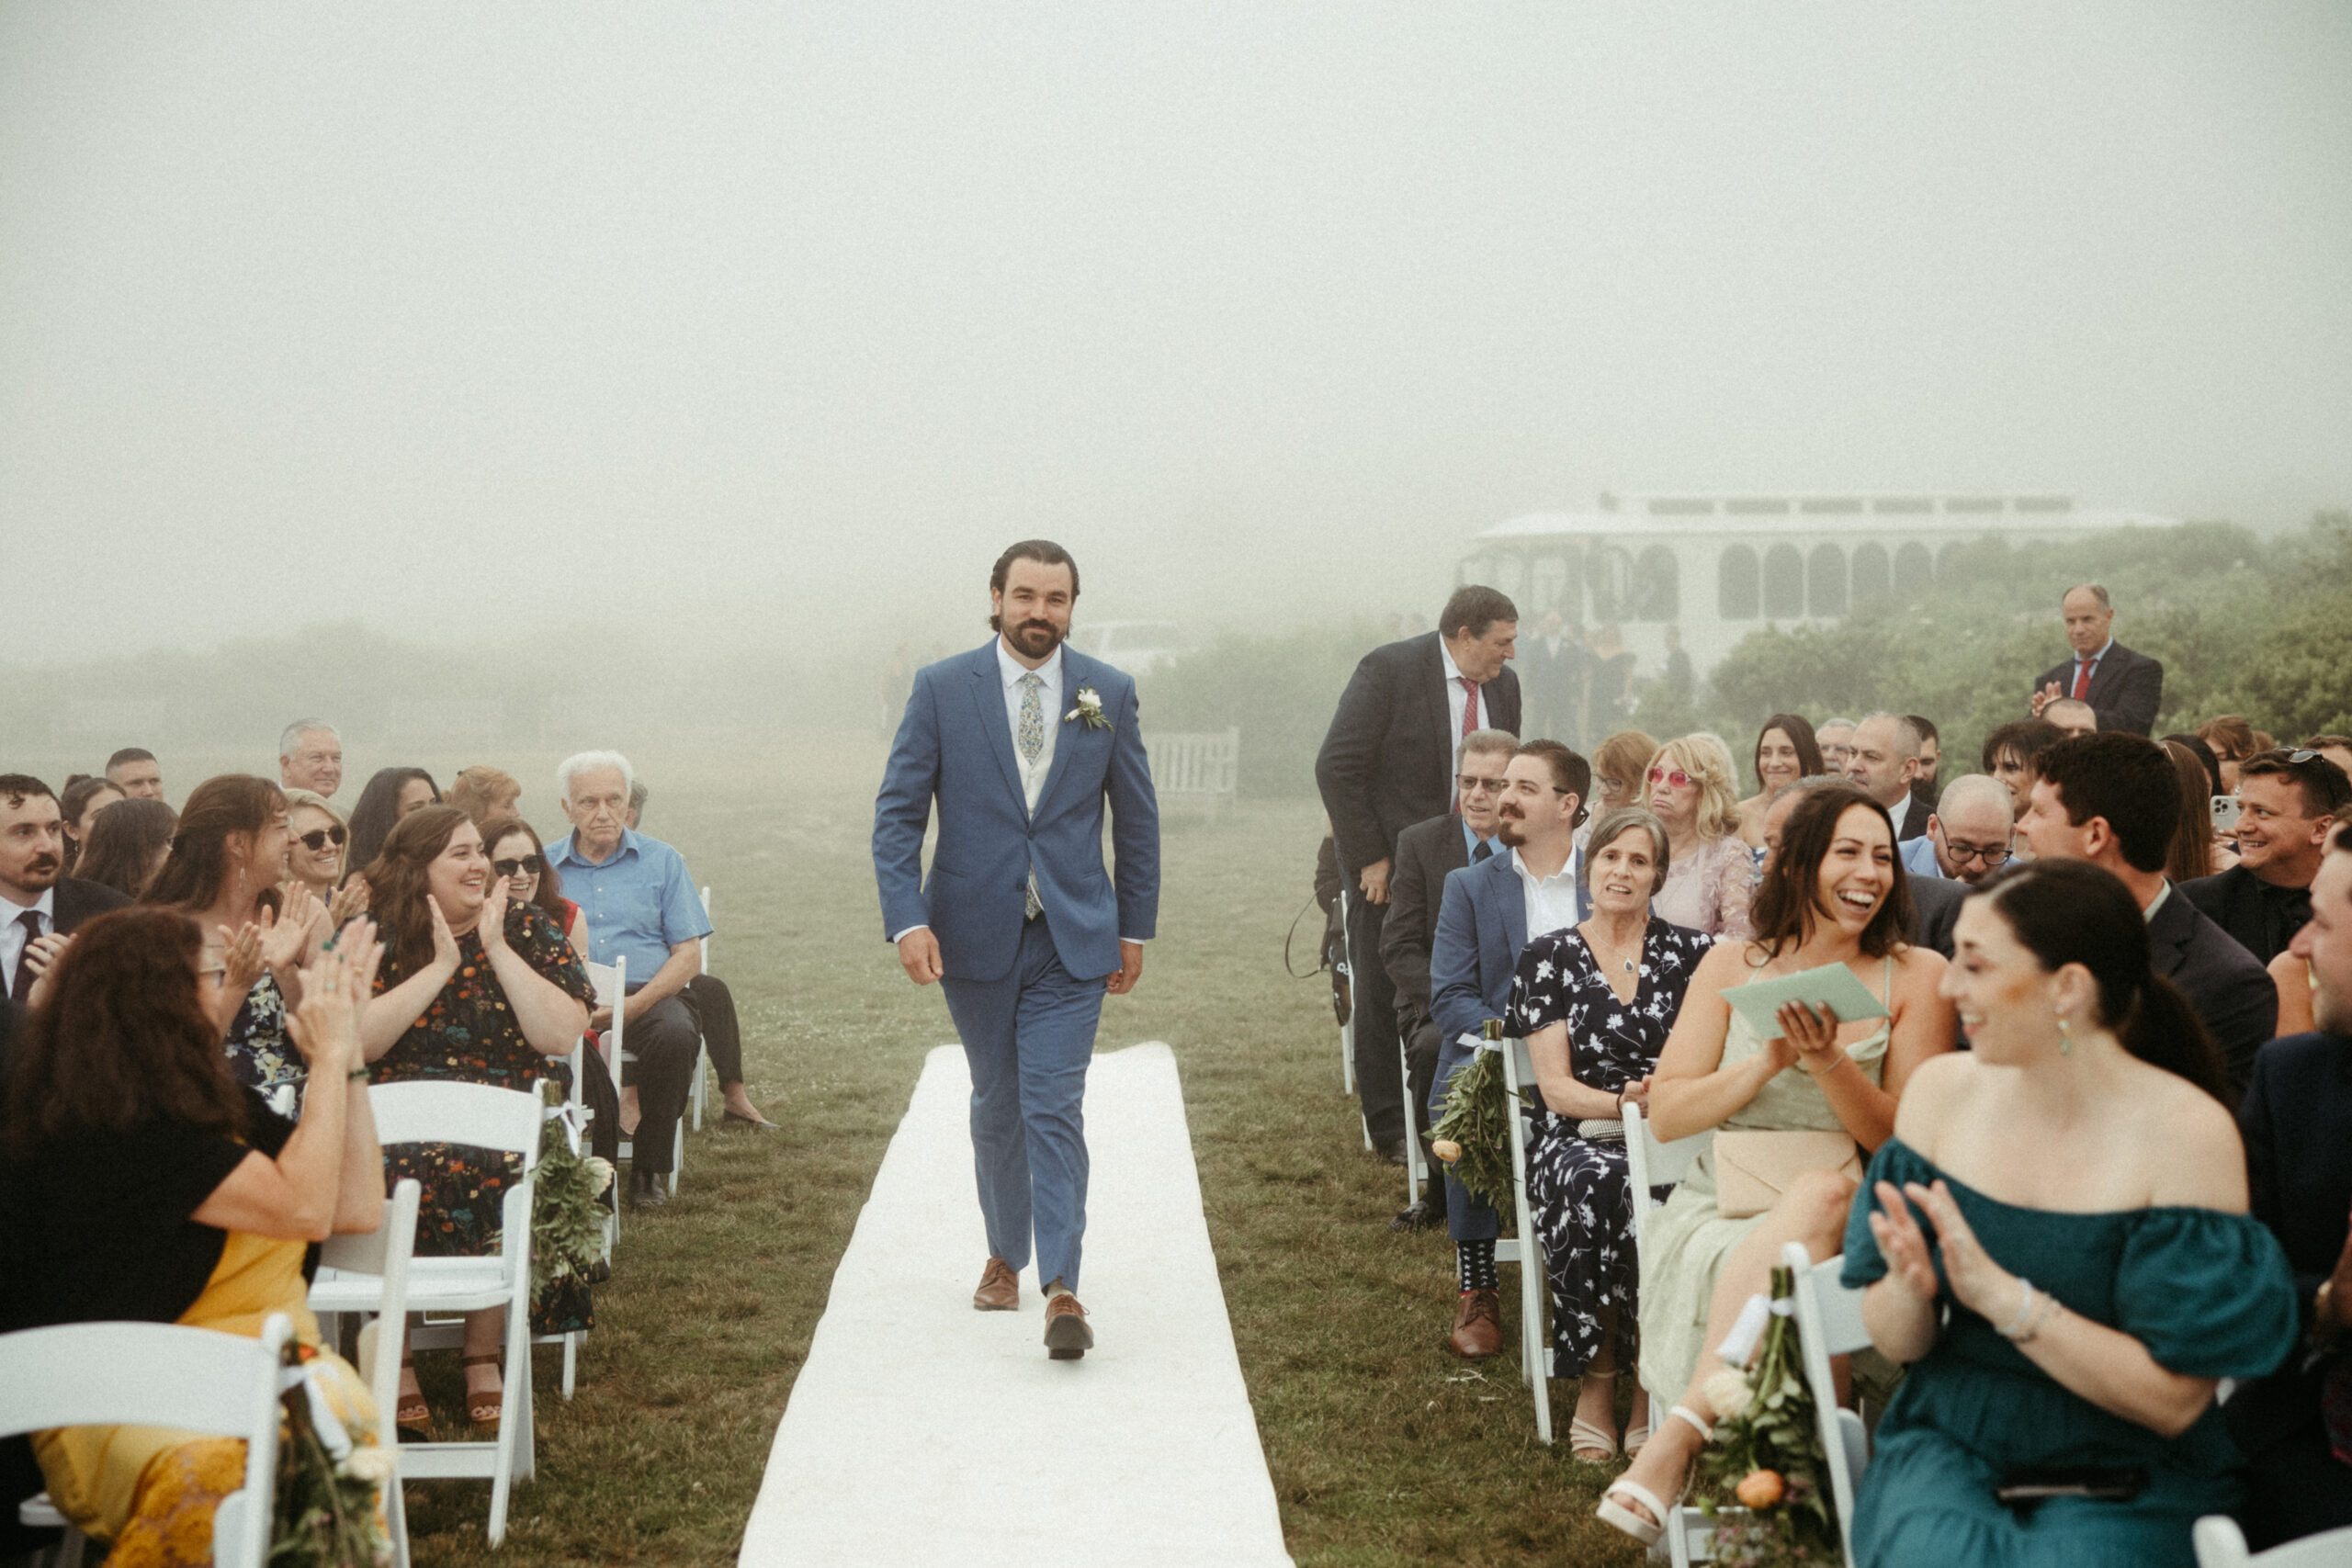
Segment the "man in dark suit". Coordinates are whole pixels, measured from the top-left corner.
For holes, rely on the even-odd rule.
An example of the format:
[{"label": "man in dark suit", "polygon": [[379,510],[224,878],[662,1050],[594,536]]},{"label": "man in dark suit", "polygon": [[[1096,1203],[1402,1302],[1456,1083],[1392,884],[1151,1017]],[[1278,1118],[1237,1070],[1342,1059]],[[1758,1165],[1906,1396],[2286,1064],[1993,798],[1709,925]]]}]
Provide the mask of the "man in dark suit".
[{"label": "man in dark suit", "polygon": [[2241,1388],[2223,1408],[2233,1434],[2249,1460],[2247,1502],[2241,1519],[2256,1550],[2352,1523],[2352,1467],[2335,1457],[2322,1407],[2324,1391],[2352,1392],[2352,829],[2337,829],[2312,887],[2312,918],[2290,945],[2310,965],[2316,1032],[2280,1039],[2261,1050],[2239,1116],[2248,1166],[2250,1213],[2276,1234],[2293,1269],[2305,1339],[2277,1371]]},{"label": "man in dark suit", "polygon": [[2285,949],[2312,912],[2311,887],[2335,825],[2346,821],[2352,804],[2352,784],[2334,762],[2313,751],[2278,750],[2256,754],[2240,764],[2236,795],[2242,807],[2237,829],[2238,864],[2220,874],[2182,883],[2180,891],[2266,965]]},{"label": "man in dark suit", "polygon": [[1377,648],[1362,659],[1340,698],[1317,761],[1317,783],[1334,830],[1347,893],[1356,1074],[1362,1110],[1376,1148],[1393,1163],[1405,1163],[1404,1084],[1399,1067],[1393,988],[1378,953],[1397,837],[1408,827],[1445,811],[1453,797],[1458,741],[1480,728],[1519,731],[1521,718],[1519,682],[1505,664],[1514,652],[1519,612],[1506,594],[1470,584],[1455,590],[1441,615],[1438,630]]},{"label": "man in dark suit", "polygon": [[[1509,786],[1500,806],[1498,836],[1509,852],[1447,875],[1430,957],[1431,1005],[1441,1043],[1430,1109],[1440,1109],[1454,1074],[1473,1059],[1487,1021],[1506,1019],[1519,958],[1529,939],[1576,924],[1589,914],[1590,903],[1574,839],[1591,784],[1588,761],[1555,740],[1534,740],[1521,746],[1506,769]],[[1456,1244],[1460,1282],[1450,1343],[1465,1359],[1483,1359],[1500,1349],[1499,1292],[1494,1258],[1500,1219],[1491,1205],[1472,1196],[1450,1171],[1445,1179],[1449,1233]]]},{"label": "man in dark suit", "polygon": [[[1436,912],[1448,873],[1482,862],[1502,848],[1496,840],[1507,767],[1518,743],[1509,731],[1489,728],[1475,732],[1462,743],[1456,810],[1408,827],[1399,836],[1390,886],[1391,901],[1382,929],[1381,957],[1395,991],[1397,1028],[1405,1044],[1408,1108],[1415,1115],[1426,1155],[1429,1100],[1439,1053],[1439,1034],[1431,1014],[1430,953]],[[1391,1229],[1410,1230],[1442,1223],[1446,1210],[1442,1187],[1433,1181],[1416,1204],[1396,1217]]]},{"label": "man in dark suit", "polygon": [[2068,590],[2061,603],[2072,658],[2044,672],[2031,694],[2031,715],[2039,718],[2049,703],[2064,698],[2085,701],[2094,709],[2099,732],[2119,731],[2143,736],[2151,734],[2162,699],[2163,664],[2116,643],[2110,635],[2114,613],[2105,587],[2086,583]]},{"label": "man in dark suit", "polygon": [[1844,771],[1849,781],[1884,807],[1894,822],[1898,840],[1913,840],[1926,835],[1928,813],[1919,808],[1912,790],[1917,777],[1922,738],[1905,716],[1880,711],[1867,716],[1856,728]]},{"label": "man in dark suit", "polygon": [[2263,965],[2169,883],[2163,871],[2183,803],[2178,778],[2164,748],[2143,737],[2110,731],[2058,741],[2040,753],[2030,805],[2018,828],[2037,858],[2086,859],[2122,880],[2147,918],[2153,966],[2183,991],[2225,1057],[2233,1098],[2243,1094],[2252,1074],[2255,1054],[2275,1031],[2278,993]]},{"label": "man in dark suit", "polygon": [[44,783],[28,774],[0,774],[0,995],[21,1007],[39,974],[67,937],[90,919],[130,901],[112,887],[63,875],[62,815],[57,798]]}]

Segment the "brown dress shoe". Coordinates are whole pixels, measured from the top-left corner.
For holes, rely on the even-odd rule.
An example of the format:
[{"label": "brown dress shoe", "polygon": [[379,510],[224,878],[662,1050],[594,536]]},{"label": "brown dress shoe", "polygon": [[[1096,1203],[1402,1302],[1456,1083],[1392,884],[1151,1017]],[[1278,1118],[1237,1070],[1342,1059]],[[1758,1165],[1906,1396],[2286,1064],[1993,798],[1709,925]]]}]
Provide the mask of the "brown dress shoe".
[{"label": "brown dress shoe", "polygon": [[1087,1322],[1087,1314],[1073,1293],[1065,1290],[1050,1296],[1046,1304],[1044,1341],[1052,1359],[1074,1359],[1081,1358],[1094,1344],[1093,1335]]},{"label": "brown dress shoe", "polygon": [[1460,1292],[1456,1318],[1449,1339],[1453,1349],[1464,1359],[1477,1361],[1496,1356],[1501,1348],[1501,1334],[1498,1290],[1481,1289]]},{"label": "brown dress shoe", "polygon": [[1019,1307],[1019,1291],[1018,1275],[1002,1258],[992,1256],[987,1261],[982,1279],[973,1296],[973,1308],[982,1311],[1012,1311]]}]

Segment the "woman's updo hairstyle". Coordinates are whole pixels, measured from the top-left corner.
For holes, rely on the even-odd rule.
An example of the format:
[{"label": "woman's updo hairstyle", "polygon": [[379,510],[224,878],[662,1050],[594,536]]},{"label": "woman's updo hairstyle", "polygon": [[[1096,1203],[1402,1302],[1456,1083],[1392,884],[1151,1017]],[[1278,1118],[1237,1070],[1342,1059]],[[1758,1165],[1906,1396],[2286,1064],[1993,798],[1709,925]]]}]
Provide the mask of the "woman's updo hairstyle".
[{"label": "woman's updo hairstyle", "polygon": [[2222,1059],[2201,1021],[2175,985],[2153,972],[2147,924],[2139,907],[2121,881],[2100,866],[2075,860],[2041,859],[2007,865],[1985,879],[1973,897],[1984,898],[2047,973],[2078,963],[2089,973],[2097,988],[2099,1020],[2132,1055],[2191,1081],[2226,1104],[2228,1100]]}]

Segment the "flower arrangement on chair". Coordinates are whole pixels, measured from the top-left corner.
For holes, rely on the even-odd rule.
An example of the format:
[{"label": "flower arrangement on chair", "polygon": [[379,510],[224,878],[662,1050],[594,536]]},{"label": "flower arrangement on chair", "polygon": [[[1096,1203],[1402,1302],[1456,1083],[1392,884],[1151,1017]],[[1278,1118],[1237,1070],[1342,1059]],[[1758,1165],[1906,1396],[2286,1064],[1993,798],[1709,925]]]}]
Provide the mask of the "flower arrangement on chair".
[{"label": "flower arrangement on chair", "polygon": [[1815,1402],[1804,1375],[1791,1270],[1783,1264],[1771,1271],[1770,1307],[1756,1350],[1745,1370],[1724,1369],[1706,1381],[1704,1394],[1717,1415],[1713,1440],[1700,1460],[1694,1489],[1700,1506],[1715,1523],[1715,1561],[1731,1568],[1782,1568],[1786,1564],[1840,1563],[1843,1549],[1832,1510]]}]

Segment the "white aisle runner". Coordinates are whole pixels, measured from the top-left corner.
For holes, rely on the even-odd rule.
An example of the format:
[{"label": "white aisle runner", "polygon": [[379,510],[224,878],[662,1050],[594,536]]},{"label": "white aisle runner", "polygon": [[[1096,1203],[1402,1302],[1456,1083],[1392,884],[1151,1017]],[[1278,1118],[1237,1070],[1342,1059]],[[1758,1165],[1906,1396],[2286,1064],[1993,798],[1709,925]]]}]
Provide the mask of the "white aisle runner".
[{"label": "white aisle runner", "polygon": [[1061,1564],[1284,1565],[1278,1510],[1235,1349],[1203,1213],[1173,1055],[1157,1042],[1093,1058],[1084,1110],[1092,1166],[1080,1297],[1092,1314],[1099,1347],[1077,1362],[1047,1359],[1034,1267],[1023,1271],[1019,1313],[976,1313],[969,1302],[988,1250],[973,1182],[967,1062],[959,1046],[933,1049],[858,1222],[780,1426],[739,1560],[748,1568],[855,1563],[1056,1568]]}]

